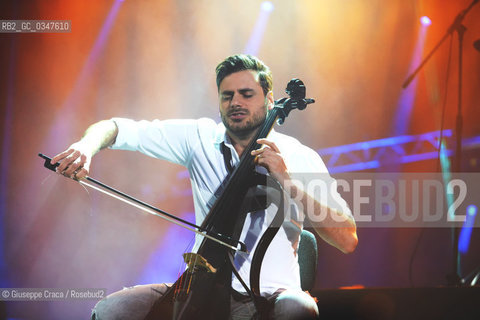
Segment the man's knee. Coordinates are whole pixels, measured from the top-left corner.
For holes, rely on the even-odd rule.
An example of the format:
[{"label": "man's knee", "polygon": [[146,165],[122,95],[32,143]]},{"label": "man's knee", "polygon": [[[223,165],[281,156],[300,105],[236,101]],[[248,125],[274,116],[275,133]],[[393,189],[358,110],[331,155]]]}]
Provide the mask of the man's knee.
[{"label": "man's knee", "polygon": [[318,308],[314,299],[308,294],[302,291],[290,290],[286,290],[279,295],[276,299],[274,305],[274,320],[285,319],[294,319],[298,320],[317,319],[318,317]]},{"label": "man's knee", "polygon": [[112,319],[119,320],[127,320],[144,319],[153,305],[155,301],[162,297],[168,287],[164,284],[157,284],[153,285],[143,285],[125,288],[109,295],[97,303],[92,311],[91,320],[108,320]]}]

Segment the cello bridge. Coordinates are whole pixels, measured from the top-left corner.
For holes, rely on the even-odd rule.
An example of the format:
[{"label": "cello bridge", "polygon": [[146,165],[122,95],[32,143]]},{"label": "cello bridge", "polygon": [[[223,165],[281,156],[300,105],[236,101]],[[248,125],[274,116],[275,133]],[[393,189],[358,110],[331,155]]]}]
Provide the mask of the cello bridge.
[{"label": "cello bridge", "polygon": [[205,258],[200,255],[196,253],[184,253],[183,255],[184,261],[187,265],[188,269],[192,271],[192,272],[198,270],[202,270],[213,273],[216,273],[217,269],[212,266]]}]

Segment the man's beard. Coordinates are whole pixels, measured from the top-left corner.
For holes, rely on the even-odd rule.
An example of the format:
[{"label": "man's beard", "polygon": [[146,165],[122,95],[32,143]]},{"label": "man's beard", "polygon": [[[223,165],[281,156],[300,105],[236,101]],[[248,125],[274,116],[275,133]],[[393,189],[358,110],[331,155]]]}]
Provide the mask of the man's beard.
[{"label": "man's beard", "polygon": [[255,132],[258,128],[262,126],[265,121],[267,113],[257,113],[252,115],[249,119],[237,122],[229,118],[230,111],[225,114],[221,113],[221,118],[224,125],[228,131],[234,134],[239,137],[248,137],[251,133]]}]

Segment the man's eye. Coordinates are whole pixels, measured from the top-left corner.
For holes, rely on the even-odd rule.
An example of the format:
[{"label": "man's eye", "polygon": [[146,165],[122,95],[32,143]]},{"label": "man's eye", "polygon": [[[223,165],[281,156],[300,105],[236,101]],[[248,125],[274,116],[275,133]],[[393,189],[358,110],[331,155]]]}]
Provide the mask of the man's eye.
[{"label": "man's eye", "polygon": [[227,101],[232,99],[232,96],[230,95],[225,95],[221,98],[225,101]]},{"label": "man's eye", "polygon": [[244,98],[250,98],[254,95],[246,94],[244,96],[243,94]]}]

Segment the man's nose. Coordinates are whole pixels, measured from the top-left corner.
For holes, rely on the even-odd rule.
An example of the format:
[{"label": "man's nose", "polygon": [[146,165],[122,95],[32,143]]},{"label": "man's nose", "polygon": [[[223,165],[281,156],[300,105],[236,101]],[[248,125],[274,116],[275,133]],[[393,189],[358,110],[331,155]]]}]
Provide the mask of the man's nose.
[{"label": "man's nose", "polygon": [[241,106],[242,103],[241,98],[239,94],[234,94],[231,100],[231,106],[234,107]]}]

